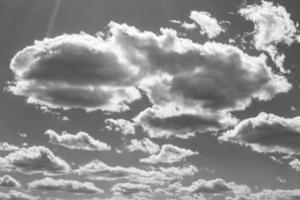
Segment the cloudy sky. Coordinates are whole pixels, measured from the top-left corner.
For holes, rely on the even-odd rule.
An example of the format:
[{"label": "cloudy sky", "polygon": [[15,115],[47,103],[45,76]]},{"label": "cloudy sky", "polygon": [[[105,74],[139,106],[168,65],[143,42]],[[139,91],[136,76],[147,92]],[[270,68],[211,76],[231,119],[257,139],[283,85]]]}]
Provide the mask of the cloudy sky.
[{"label": "cloudy sky", "polygon": [[54,0],[50,1],[28,0],[0,0],[0,200],[11,200],[197,200],[300,200],[300,58],[300,17],[298,0],[128,0]]}]

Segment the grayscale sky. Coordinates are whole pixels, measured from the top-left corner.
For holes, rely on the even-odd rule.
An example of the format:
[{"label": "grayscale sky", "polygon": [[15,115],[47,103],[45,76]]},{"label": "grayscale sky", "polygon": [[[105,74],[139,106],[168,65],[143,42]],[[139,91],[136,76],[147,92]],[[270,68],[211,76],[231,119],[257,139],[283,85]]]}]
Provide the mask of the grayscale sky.
[{"label": "grayscale sky", "polygon": [[0,0],[0,200],[130,200],[203,200],[295,200],[300,198],[300,55],[300,4],[298,0],[101,0],[53,0],[49,1],[33,0]]}]

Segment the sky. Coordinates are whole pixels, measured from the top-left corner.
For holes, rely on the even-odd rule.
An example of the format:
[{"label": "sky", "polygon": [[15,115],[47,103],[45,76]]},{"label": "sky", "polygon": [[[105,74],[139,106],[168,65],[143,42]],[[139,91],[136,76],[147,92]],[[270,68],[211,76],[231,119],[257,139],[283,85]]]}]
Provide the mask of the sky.
[{"label": "sky", "polygon": [[0,0],[0,200],[200,200],[300,200],[300,56],[299,0],[151,0],[88,0],[54,0],[50,1],[28,0]]}]

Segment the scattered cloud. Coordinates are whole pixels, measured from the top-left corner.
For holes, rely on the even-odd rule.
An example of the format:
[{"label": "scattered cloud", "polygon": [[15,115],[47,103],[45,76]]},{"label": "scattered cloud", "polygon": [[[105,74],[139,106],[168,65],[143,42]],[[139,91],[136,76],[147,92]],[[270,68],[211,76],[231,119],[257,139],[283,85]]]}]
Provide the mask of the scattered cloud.
[{"label": "scattered cloud", "polygon": [[0,142],[0,151],[6,151],[7,152],[19,150],[20,148],[14,145],[10,144],[6,142]]},{"label": "scattered cloud", "polygon": [[98,160],[94,160],[81,166],[73,172],[77,173],[75,174],[83,175],[92,180],[105,180],[110,181],[121,180],[125,180],[136,183],[149,184],[158,186],[163,185],[169,181],[182,180],[186,176],[191,176],[195,175],[198,171],[196,167],[191,165],[189,166],[178,168],[173,167],[171,168],[160,168],[157,170],[154,169],[150,170],[145,170],[134,167],[110,166]]},{"label": "scattered cloud", "polygon": [[199,114],[184,112],[179,112],[174,109],[170,108],[152,107],[153,108],[148,108],[141,112],[134,119],[137,124],[141,125],[143,129],[147,132],[150,137],[154,138],[171,137],[171,136],[180,138],[185,139],[195,136],[196,132],[202,133],[211,132],[215,132],[232,126],[237,123],[237,119],[229,115],[222,116],[210,114]]},{"label": "scattered cloud", "polygon": [[210,13],[203,11],[191,11],[190,15],[190,19],[194,21],[200,28],[201,29],[200,33],[206,35],[211,39],[216,37],[220,34],[225,31],[219,23],[214,17],[212,17]]},{"label": "scattered cloud", "polygon": [[17,188],[21,187],[21,184],[18,182],[20,181],[18,181],[12,177],[8,175],[4,175],[6,176],[0,177],[0,187],[12,187]]},{"label": "scattered cloud", "polygon": [[56,180],[48,177],[40,180],[36,180],[28,184],[29,189],[34,189],[46,191],[59,191],[71,193],[82,194],[89,194],[101,193],[105,192],[101,189],[97,187],[92,183],[90,182],[83,182],[83,183],[73,180],[68,180],[60,179]]},{"label": "scattered cloud", "polygon": [[254,24],[254,45],[257,50],[264,51],[268,53],[276,64],[280,68],[282,72],[286,71],[283,66],[283,63],[285,59],[285,55],[280,53],[277,47],[278,44],[283,44],[290,45],[295,42],[297,42],[297,38],[298,34],[297,25],[291,18],[290,14],[287,12],[286,8],[273,2],[261,1],[261,4],[248,5],[240,9],[239,13],[248,20],[252,21]]},{"label": "scattered cloud", "polygon": [[111,149],[109,145],[105,143],[95,139],[85,132],[79,132],[75,135],[68,133],[64,131],[61,135],[57,134],[55,131],[51,130],[47,130],[44,135],[48,135],[50,139],[50,143],[61,146],[71,149],[75,149],[91,151],[107,151]]},{"label": "scattered cloud", "polygon": [[0,159],[0,162],[2,165],[3,170],[9,170],[13,169],[26,174],[42,173],[46,175],[50,175],[63,174],[68,173],[71,169],[68,163],[53,154],[53,152],[47,148],[43,146],[34,146],[29,148],[23,148],[15,152],[13,152],[4,157]]},{"label": "scattered cloud", "polygon": [[129,145],[125,147],[131,152],[136,151],[138,151],[139,150],[145,153],[153,154],[157,153],[160,149],[159,145],[153,142],[148,138],[145,138],[141,140],[133,139],[131,140]]},{"label": "scattered cloud", "polygon": [[125,135],[134,135],[135,133],[135,124],[129,121],[122,119],[113,119],[109,118],[111,119],[105,119],[106,127],[106,129],[120,132]]},{"label": "scattered cloud", "polygon": [[188,149],[180,148],[176,146],[169,144],[163,144],[161,148],[159,153],[157,154],[150,155],[149,157],[140,159],[140,162],[156,164],[157,163],[174,163],[179,162],[183,160],[187,157],[195,155],[199,154],[197,153],[199,152],[194,152]]},{"label": "scattered cloud", "polygon": [[117,183],[119,184],[115,184],[111,189],[112,192],[126,196],[130,196],[137,193],[144,192],[149,192],[151,191],[151,187],[148,185],[143,184],[129,183]]},{"label": "scattered cloud", "polygon": [[5,193],[0,192],[0,199],[3,200],[38,200],[39,198],[40,197],[29,195],[30,194],[26,194],[22,192],[14,190],[10,190],[9,192]]},{"label": "scattered cloud", "polygon": [[300,154],[300,126],[299,128],[300,119],[299,117],[291,118],[287,118],[281,117],[271,114],[264,113],[260,113],[257,117],[246,119],[240,122],[235,128],[224,133],[219,139],[222,141],[227,141],[251,147],[252,150],[262,153],[270,153],[293,154]]},{"label": "scattered cloud", "polygon": [[299,159],[295,159],[290,162],[289,163],[290,166],[297,171],[299,171],[300,173],[300,160]]}]

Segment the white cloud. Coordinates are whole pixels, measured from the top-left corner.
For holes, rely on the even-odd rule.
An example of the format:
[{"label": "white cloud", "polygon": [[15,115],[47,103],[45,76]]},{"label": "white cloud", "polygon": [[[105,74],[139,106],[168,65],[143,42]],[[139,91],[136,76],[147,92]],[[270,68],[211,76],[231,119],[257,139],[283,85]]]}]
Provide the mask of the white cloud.
[{"label": "white cloud", "polygon": [[194,136],[196,132],[200,133],[213,132],[231,127],[237,123],[237,119],[233,117],[229,114],[222,116],[222,114],[215,114],[206,113],[198,114],[193,110],[186,110],[182,112],[177,111],[176,108],[164,107],[157,107],[153,106],[155,107],[148,108],[138,114],[133,120],[142,127],[144,131],[146,131],[150,137],[154,138],[171,137],[171,136],[180,138],[187,139]]},{"label": "white cloud", "polygon": [[162,146],[160,152],[157,154],[150,155],[149,157],[140,159],[140,162],[156,164],[157,163],[174,163],[179,162],[183,160],[187,157],[195,155],[199,154],[197,153],[199,152],[194,152],[188,149],[180,148],[176,146],[169,144],[165,144],[163,145]]},{"label": "white cloud", "polygon": [[26,96],[29,103],[35,103],[52,108],[82,108],[88,110],[123,111],[129,108],[129,103],[141,97],[136,87],[144,90],[152,103],[161,106],[175,106],[182,111],[193,110],[197,114],[210,111],[239,110],[244,109],[250,105],[253,99],[264,100],[269,100],[279,93],[286,92],[292,87],[283,76],[273,74],[264,56],[254,57],[248,55],[236,47],[229,45],[211,42],[200,44],[185,38],[178,37],[176,31],[171,29],[161,29],[160,35],[149,31],[142,31],[127,25],[112,22],[108,25],[109,30],[107,35],[95,37],[87,34],[69,35],[63,35],[58,37],[37,42],[33,45],[17,53],[11,62],[11,67],[16,79],[8,85],[8,90],[17,95]]},{"label": "white cloud", "polygon": [[271,153],[294,154],[300,154],[300,117],[291,118],[287,118],[281,117],[271,114],[264,113],[260,113],[257,117],[246,119],[240,122],[235,128],[224,133],[219,139],[222,141],[227,141],[240,144],[241,145],[249,146],[255,151],[262,153]]},{"label": "white cloud", "polygon": [[5,151],[9,152],[10,151],[15,151],[20,149],[20,148],[14,145],[10,144],[6,142],[0,142],[0,151]]},{"label": "white cloud", "polygon": [[22,192],[14,190],[10,190],[8,193],[4,193],[0,192],[0,199],[3,200],[35,200],[40,199],[39,197],[30,195],[28,194],[26,194]]},{"label": "white cloud", "polygon": [[61,191],[70,193],[83,194],[89,194],[101,193],[105,192],[101,189],[95,186],[93,183],[89,182],[83,182],[83,183],[73,180],[68,180],[60,179],[56,180],[48,177],[40,180],[36,180],[28,184],[29,189],[34,189],[48,191]]},{"label": "white cloud", "polygon": [[0,187],[13,187],[17,188],[22,186],[21,185],[19,182],[20,181],[18,181],[12,177],[8,175],[4,175],[6,176],[0,177]]},{"label": "white cloud", "polygon": [[4,157],[0,159],[0,163],[2,163],[3,170],[16,170],[23,173],[29,174],[38,173],[42,173],[46,175],[50,175],[63,174],[68,173],[71,169],[68,163],[53,154],[54,153],[47,148],[42,146],[35,146],[28,148],[23,148],[15,152],[13,152]]},{"label": "white cloud", "polygon": [[66,109],[77,108],[81,108],[90,111],[100,109],[100,110],[117,112],[129,109],[127,104],[141,97],[137,89],[129,86],[138,70],[126,62],[118,52],[117,48],[104,41],[99,37],[95,37],[84,33],[68,35],[66,34],[53,38],[46,38],[41,41],[37,41],[31,46],[29,46],[17,53],[11,61],[10,67],[15,76],[15,81],[8,86],[8,90],[14,94],[27,97],[27,102],[49,107]]},{"label": "white cloud", "polygon": [[106,151],[111,149],[111,147],[107,144],[93,138],[87,133],[83,132],[79,132],[75,135],[68,133],[64,131],[61,135],[57,134],[54,130],[48,130],[44,133],[49,136],[50,140],[50,143],[57,145],[63,146],[70,149],[77,149],[91,151]]},{"label": "white cloud", "polygon": [[136,183],[149,184],[158,186],[159,185],[165,185],[168,181],[181,180],[186,176],[192,176],[196,174],[199,170],[194,166],[188,166],[180,168],[160,168],[157,170],[145,170],[134,167],[110,166],[98,160],[94,160],[82,166],[81,166],[76,170],[74,171],[76,174],[83,175],[92,180],[105,180],[110,181],[121,180],[125,180]]},{"label": "white cloud", "polygon": [[218,193],[224,193],[229,192],[238,193],[246,193],[250,192],[250,188],[248,186],[244,185],[238,185],[233,182],[226,182],[222,179],[218,178],[219,179],[208,180],[200,179],[192,183],[189,187],[183,187],[178,189],[183,192],[187,192],[192,194],[205,193],[211,194]]},{"label": "white cloud", "polygon": [[111,189],[112,192],[126,196],[130,196],[137,193],[146,192],[151,192],[151,187],[148,185],[143,184],[129,183],[117,183],[119,184],[115,184]]},{"label": "white cloud", "polygon": [[297,36],[298,32],[296,23],[292,20],[290,15],[284,7],[280,5],[276,4],[272,2],[262,1],[262,3],[260,4],[249,5],[239,10],[239,13],[247,19],[253,22],[255,26],[254,35],[254,45],[257,50],[265,51],[271,56],[273,60],[282,71],[286,71],[283,67],[283,63],[285,58],[285,54],[280,54],[278,48],[277,50],[277,45],[281,43],[283,44],[290,45],[295,42],[297,42]]},{"label": "white cloud", "polygon": [[157,153],[160,149],[159,145],[158,145],[150,140],[149,138],[145,138],[141,140],[133,139],[130,141],[130,145],[129,145],[126,147],[129,151],[134,152],[132,151],[137,151],[139,150],[145,153],[153,154]]},{"label": "white cloud", "polygon": [[135,124],[129,121],[122,119],[105,119],[106,127],[108,130],[112,130],[120,132],[125,135],[134,135],[135,133]]},{"label": "white cloud", "polygon": [[297,171],[299,171],[300,173],[300,160],[299,159],[295,159],[290,162],[289,163],[290,166]]},{"label": "white cloud", "polygon": [[226,198],[226,200],[296,200],[300,198],[300,190],[294,189],[296,190],[267,190],[267,189],[257,193],[249,194],[247,196],[243,195],[244,196],[238,196],[234,198]]},{"label": "white cloud", "polygon": [[191,19],[199,26],[201,30],[201,34],[204,34],[208,36],[209,39],[214,38],[218,36],[220,34],[225,31],[215,18],[211,16],[211,14],[207,12],[203,11],[191,11],[190,15],[190,19]]}]

